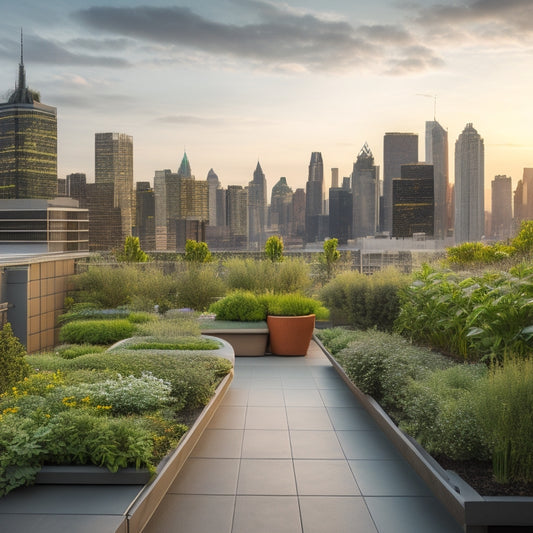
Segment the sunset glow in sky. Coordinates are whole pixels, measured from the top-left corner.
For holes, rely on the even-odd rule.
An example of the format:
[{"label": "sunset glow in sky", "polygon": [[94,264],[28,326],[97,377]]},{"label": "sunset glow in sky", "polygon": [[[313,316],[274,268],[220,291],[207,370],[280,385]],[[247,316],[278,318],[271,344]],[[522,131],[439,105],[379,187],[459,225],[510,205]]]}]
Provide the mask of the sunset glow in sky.
[{"label": "sunset glow in sky", "polygon": [[130,0],[56,0],[52,2],[1,0],[4,15],[0,22],[0,94],[2,102],[15,85],[19,60],[20,28],[24,27],[24,56],[28,85],[41,92],[42,102],[58,108],[58,173],[85,172],[91,182],[94,177],[94,133],[111,131],[124,132],[134,137],[134,180],[152,180],[155,169],[177,169],[185,148],[197,179],[205,179],[211,166],[224,185],[249,183],[259,158],[270,188],[284,175],[292,188],[304,187],[311,151],[322,151],[329,186],[329,168],[338,166],[340,177],[349,175],[358,152],[366,141],[382,166],[384,132],[398,131],[419,133],[421,161],[424,157],[424,121],[433,119],[435,94],[437,119],[449,132],[451,181],[453,177],[454,143],[466,124],[471,121],[485,141],[485,189],[497,173],[513,176],[513,189],[524,167],[533,167],[533,108],[531,104],[533,80],[533,2],[529,0],[479,0],[410,2],[343,0],[181,0],[161,2]]}]

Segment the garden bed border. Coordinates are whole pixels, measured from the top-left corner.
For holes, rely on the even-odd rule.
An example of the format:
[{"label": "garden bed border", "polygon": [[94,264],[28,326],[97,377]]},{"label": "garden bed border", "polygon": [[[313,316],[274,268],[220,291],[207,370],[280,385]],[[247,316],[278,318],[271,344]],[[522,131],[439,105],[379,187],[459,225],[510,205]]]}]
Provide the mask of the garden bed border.
[{"label": "garden bed border", "polygon": [[479,494],[456,473],[442,468],[414,439],[402,432],[381,407],[372,397],[363,393],[350,379],[339,364],[315,335],[315,341],[343,380],[401,454],[427,485],[452,516],[463,528],[466,533],[487,533],[489,527],[511,527],[518,533],[523,526],[528,532],[533,524],[533,497],[508,496],[486,497]]}]

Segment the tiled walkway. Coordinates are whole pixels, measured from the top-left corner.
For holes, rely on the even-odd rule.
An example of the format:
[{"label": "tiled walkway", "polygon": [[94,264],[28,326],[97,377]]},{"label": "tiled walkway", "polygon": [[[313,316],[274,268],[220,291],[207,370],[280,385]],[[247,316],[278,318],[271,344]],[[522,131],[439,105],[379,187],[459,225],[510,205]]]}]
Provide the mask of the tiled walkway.
[{"label": "tiled walkway", "polygon": [[307,357],[240,357],[236,359],[235,379],[224,401],[147,527],[144,533],[444,533],[461,533],[460,528],[388,441],[337,374],[319,348],[313,342]]}]

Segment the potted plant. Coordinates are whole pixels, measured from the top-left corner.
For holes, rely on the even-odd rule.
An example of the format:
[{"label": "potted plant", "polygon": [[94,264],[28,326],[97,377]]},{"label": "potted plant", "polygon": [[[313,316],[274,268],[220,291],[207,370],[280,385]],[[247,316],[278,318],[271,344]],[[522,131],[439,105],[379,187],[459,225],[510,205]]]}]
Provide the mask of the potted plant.
[{"label": "potted plant", "polygon": [[268,328],[265,320],[267,312],[266,302],[249,291],[236,291],[214,303],[209,307],[209,312],[215,315],[215,320],[209,319],[201,319],[201,333],[206,333],[224,339],[232,345],[236,356],[263,356],[266,351],[268,340]]},{"label": "potted plant", "polygon": [[316,318],[325,319],[329,313],[320,301],[295,293],[290,294],[269,295],[264,298],[267,303],[267,321],[270,337],[270,347],[273,354],[278,355],[306,355],[313,334]]}]

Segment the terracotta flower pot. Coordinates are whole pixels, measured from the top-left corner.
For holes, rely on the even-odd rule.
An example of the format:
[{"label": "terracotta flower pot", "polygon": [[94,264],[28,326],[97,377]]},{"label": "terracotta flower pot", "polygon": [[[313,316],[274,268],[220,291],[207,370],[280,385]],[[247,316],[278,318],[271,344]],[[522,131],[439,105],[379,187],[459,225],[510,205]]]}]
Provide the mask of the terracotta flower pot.
[{"label": "terracotta flower pot", "polygon": [[301,316],[278,316],[270,315],[266,317],[270,335],[270,345],[272,353],[276,355],[282,355],[299,356],[306,355],[313,334],[315,323],[315,314]]}]

